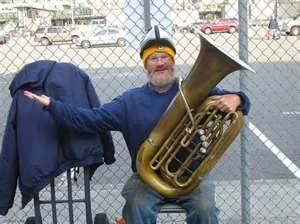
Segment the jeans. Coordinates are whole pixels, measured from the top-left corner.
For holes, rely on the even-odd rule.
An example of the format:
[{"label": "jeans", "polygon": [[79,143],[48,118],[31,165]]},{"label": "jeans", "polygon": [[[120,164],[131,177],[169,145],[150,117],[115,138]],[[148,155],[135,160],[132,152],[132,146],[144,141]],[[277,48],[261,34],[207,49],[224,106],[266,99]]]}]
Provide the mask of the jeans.
[{"label": "jeans", "polygon": [[[168,202],[168,200],[153,190],[142,181],[137,174],[133,174],[126,183],[122,191],[122,195],[126,200],[122,213],[123,218],[125,219],[127,224],[155,224],[161,203]],[[215,204],[215,199],[214,184],[206,177],[195,190],[188,194],[171,200],[182,207],[186,210],[186,220],[187,224],[218,224],[218,220],[217,216],[219,212]]]},{"label": "jeans", "polygon": [[276,29],[271,29],[272,37],[272,39],[280,39],[280,30]]}]

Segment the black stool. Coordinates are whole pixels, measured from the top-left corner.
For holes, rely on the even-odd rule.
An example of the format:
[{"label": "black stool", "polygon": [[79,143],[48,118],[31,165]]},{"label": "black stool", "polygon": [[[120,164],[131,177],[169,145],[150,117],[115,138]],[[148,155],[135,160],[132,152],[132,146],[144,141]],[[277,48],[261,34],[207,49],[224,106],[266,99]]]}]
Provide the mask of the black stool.
[{"label": "black stool", "polygon": [[[186,212],[184,208],[183,208],[179,205],[173,202],[166,202],[161,205],[159,213],[170,214],[170,213],[172,214],[179,213],[177,214],[184,213]],[[172,218],[172,223],[177,223],[178,220],[173,220],[173,216]],[[184,221],[183,219],[182,221]],[[180,223],[182,223],[181,221]]]},{"label": "black stool", "polygon": [[163,204],[162,205],[160,208],[160,213],[185,213],[185,209],[183,208],[179,205],[175,203],[167,202]]}]

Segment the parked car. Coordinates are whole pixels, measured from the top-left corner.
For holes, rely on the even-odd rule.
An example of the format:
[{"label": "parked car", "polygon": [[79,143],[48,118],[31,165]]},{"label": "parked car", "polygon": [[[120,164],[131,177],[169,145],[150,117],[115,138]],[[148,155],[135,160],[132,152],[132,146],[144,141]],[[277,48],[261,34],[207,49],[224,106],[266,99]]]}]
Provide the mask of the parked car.
[{"label": "parked car", "polygon": [[37,42],[41,43],[43,45],[49,45],[55,42],[70,42],[74,43],[78,42],[79,36],[80,35],[75,33],[70,29],[68,29],[64,27],[54,26],[50,27],[46,27],[38,28],[34,33],[34,41]]},{"label": "parked car", "polygon": [[179,24],[173,24],[172,29],[173,32],[177,32],[184,33],[190,32],[191,29],[193,24],[191,23],[183,23]]},{"label": "parked car", "polygon": [[208,34],[220,32],[224,32],[233,33],[238,31],[239,29],[239,23],[237,19],[233,18],[220,18],[216,20],[215,21],[202,24],[200,28],[200,31],[205,32],[203,33]]},{"label": "parked car", "polygon": [[5,31],[4,30],[0,30],[0,44],[4,44],[8,41],[8,37]]},{"label": "parked car", "polygon": [[300,35],[300,17],[299,17],[295,19],[290,19],[286,20],[283,22],[281,31],[286,33],[286,34],[295,36]]},{"label": "parked car", "polygon": [[193,33],[194,33],[198,30],[200,30],[200,29],[203,24],[207,24],[208,22],[208,20],[200,20],[196,21],[194,24],[193,22],[191,29],[190,27],[190,32]]},{"label": "parked car", "polygon": [[126,36],[124,30],[120,29],[107,27],[102,29],[97,29],[93,34],[89,33],[89,35],[85,35],[80,37],[78,43],[75,45],[79,45],[83,48],[88,48],[99,45],[110,44],[115,44],[118,46],[122,47],[126,46],[127,42]]}]

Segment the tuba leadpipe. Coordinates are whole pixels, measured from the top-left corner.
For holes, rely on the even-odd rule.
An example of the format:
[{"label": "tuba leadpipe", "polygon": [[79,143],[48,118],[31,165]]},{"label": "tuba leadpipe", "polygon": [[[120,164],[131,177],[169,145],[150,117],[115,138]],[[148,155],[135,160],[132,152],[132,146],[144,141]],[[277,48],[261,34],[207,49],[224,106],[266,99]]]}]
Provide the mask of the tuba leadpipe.
[{"label": "tuba leadpipe", "polygon": [[[222,80],[229,74],[237,70],[248,70],[254,72],[254,70],[241,60],[231,56],[221,49],[216,47],[211,40],[202,33],[198,32],[200,39],[200,51],[194,64],[188,75],[180,85],[180,90],[176,95],[168,108],[140,148],[137,157],[137,169],[140,176],[144,182],[162,195],[169,198],[177,197],[185,194],[193,190],[200,183],[202,178],[212,169],[239,133],[243,123],[243,116],[240,111],[230,112],[226,114],[222,113],[216,109],[214,102],[208,96],[211,90]],[[172,167],[176,167],[175,171]]]}]

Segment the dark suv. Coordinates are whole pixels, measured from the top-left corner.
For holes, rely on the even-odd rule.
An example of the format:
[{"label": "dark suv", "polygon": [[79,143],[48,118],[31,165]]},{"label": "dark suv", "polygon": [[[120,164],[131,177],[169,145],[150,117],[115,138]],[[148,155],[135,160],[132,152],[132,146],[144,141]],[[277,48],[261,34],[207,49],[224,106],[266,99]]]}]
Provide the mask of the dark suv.
[{"label": "dark suv", "polygon": [[43,45],[49,45],[53,43],[54,42],[68,42],[77,43],[79,38],[79,35],[75,33],[74,33],[69,29],[64,28],[66,27],[53,26],[51,27],[47,27],[39,28],[35,31],[34,36],[34,41],[37,42],[41,43]]},{"label": "dark suv", "polygon": [[239,23],[237,19],[233,18],[222,18],[218,19],[213,22],[204,23],[200,28],[200,31],[205,32],[203,33],[208,34],[220,32],[224,32],[233,33],[239,30]]}]

